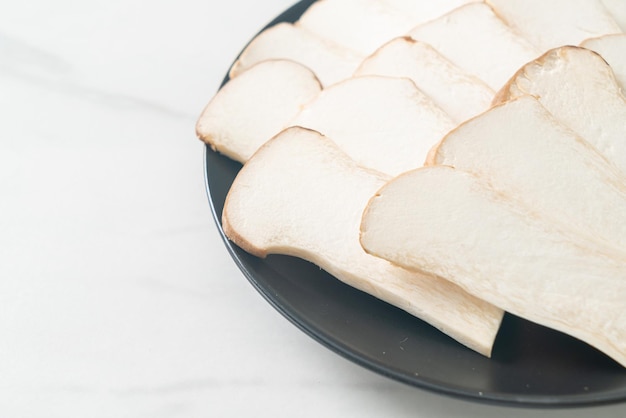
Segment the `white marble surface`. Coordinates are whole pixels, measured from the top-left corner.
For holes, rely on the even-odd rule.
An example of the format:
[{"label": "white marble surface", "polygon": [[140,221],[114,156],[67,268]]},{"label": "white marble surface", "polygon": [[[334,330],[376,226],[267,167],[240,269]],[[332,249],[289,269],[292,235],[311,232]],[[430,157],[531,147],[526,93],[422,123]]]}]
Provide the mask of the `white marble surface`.
[{"label": "white marble surface", "polygon": [[0,334],[0,417],[296,417],[340,416],[377,417],[622,417],[626,412],[624,404],[581,410],[550,411],[511,409],[464,402],[414,389],[371,373],[335,355],[299,331],[269,306],[243,278],[224,248],[210,214],[203,183],[203,147],[193,134],[196,117],[216,88],[237,52],[258,29],[289,5],[292,0],[202,0],[155,1],[141,0],[34,0],[22,2],[4,0],[0,17]]}]

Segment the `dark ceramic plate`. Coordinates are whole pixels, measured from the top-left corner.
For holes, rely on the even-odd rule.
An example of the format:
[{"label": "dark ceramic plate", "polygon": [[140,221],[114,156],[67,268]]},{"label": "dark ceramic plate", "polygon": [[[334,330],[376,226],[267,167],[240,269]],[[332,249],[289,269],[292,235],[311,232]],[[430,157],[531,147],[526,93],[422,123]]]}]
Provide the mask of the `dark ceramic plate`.
[{"label": "dark ceramic plate", "polygon": [[[600,352],[573,338],[510,315],[506,315],[490,360],[461,345],[422,321],[396,308],[343,284],[310,263],[290,257],[271,256],[263,260],[247,254],[223,237],[233,258],[249,281],[278,311],[313,338],[344,357],[383,375],[420,388],[471,400],[518,406],[551,407],[569,407],[626,401],[626,370]],[[206,147],[206,182],[213,213],[219,226],[226,194],[241,166]],[[270,25],[283,21],[295,21],[313,1],[307,0],[298,3],[275,19]]]}]

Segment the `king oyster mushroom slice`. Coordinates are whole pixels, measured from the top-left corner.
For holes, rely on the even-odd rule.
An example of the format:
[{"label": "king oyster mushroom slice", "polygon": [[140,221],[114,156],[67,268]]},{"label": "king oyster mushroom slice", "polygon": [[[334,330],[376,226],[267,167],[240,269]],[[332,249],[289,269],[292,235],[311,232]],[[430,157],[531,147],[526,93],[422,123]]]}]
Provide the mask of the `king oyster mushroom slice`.
[{"label": "king oyster mushroom slice", "polygon": [[448,166],[433,166],[414,170],[399,176],[387,183],[371,200],[364,214],[361,229],[361,243],[367,252],[406,268],[444,277],[478,297],[521,317],[571,335],[601,350],[626,367],[626,265],[623,258],[615,258],[596,245],[579,236],[575,230],[563,230],[537,211],[519,204],[516,195],[493,189],[488,180]]},{"label": "king oyster mushroom slice", "polygon": [[549,51],[544,55],[522,67],[497,96],[494,103],[499,103],[525,95],[535,96],[555,117],[591,144],[620,170],[626,174],[626,142],[623,137],[626,130],[626,100],[610,66],[595,52],[579,47],[566,46]]},{"label": "king oyster mushroom slice", "polygon": [[574,228],[588,240],[607,247],[607,252],[620,253],[626,261],[626,175],[619,171],[592,145],[560,122],[533,97],[524,96],[494,107],[483,114],[462,124],[446,136],[432,153],[431,164],[451,166],[487,179],[494,189],[513,196],[528,207],[566,228]]},{"label": "king oyster mushroom slice", "polygon": [[468,294],[446,280],[403,269],[379,258],[366,254],[359,244],[359,229],[361,214],[369,199],[390,177],[358,165],[344,153],[329,139],[314,131],[294,126],[282,132],[263,146],[244,166],[237,176],[227,196],[223,214],[223,224],[226,235],[245,250],[260,257],[273,253],[291,255],[313,262],[343,282],[396,306],[426,321],[460,342],[484,355],[489,356],[503,315],[503,311]]},{"label": "king oyster mushroom slice", "polygon": [[300,27],[289,23],[283,22],[269,28],[260,33],[244,50],[231,69],[230,76],[235,77],[259,62],[270,59],[289,59],[300,63],[311,69],[318,77],[322,84],[326,86],[350,77],[363,59],[364,55],[343,47],[326,39],[320,37]]},{"label": "king oyster mushroom slice", "polygon": [[305,107],[288,125],[310,128],[332,138],[338,146],[359,164],[393,176],[403,172],[423,165],[430,149],[448,132],[457,124],[409,79],[378,76],[362,76],[345,80],[327,88]]},{"label": "king oyster mushroom slice", "polygon": [[417,41],[409,37],[401,37],[393,40],[378,49],[375,53],[364,60],[355,73],[356,76],[363,75],[379,75],[409,78],[426,94],[432,98],[434,102],[450,115],[457,122],[462,122],[488,109],[495,93],[489,86],[476,77],[468,74],[444,57],[431,46],[423,42]]},{"label": "king oyster mushroom slice", "polygon": [[621,33],[621,29],[604,6],[601,0],[486,0],[500,17],[542,51],[566,45],[577,45],[585,39],[613,33]]},{"label": "king oyster mushroom slice", "polygon": [[591,38],[584,41],[581,46],[599,53],[610,66],[621,88],[623,93],[626,92],[626,34],[617,34],[613,35],[607,35],[595,38]]},{"label": "king oyster mushroom slice", "polygon": [[439,0],[435,1],[429,0],[382,0],[382,2],[408,16],[413,21],[415,25],[435,19],[465,4],[477,1],[478,0]]},{"label": "king oyster mushroom slice", "polygon": [[429,44],[445,57],[468,73],[477,77],[495,90],[499,90],[503,85],[519,67],[538,56],[539,52],[525,39],[518,35],[497,16],[487,4],[481,2],[466,4],[439,18],[416,27],[409,32],[410,37]]},{"label": "king oyster mushroom slice", "polygon": [[305,66],[289,60],[271,60],[261,62],[235,78],[227,82],[211,100],[205,108],[196,125],[197,136],[214,149],[235,160],[244,163],[265,142],[281,130],[304,106],[318,95],[322,88],[314,73]]},{"label": "king oyster mushroom slice", "polygon": [[382,0],[320,0],[312,4],[295,24],[306,29],[321,37],[366,55],[373,53],[376,49],[393,38],[403,35],[417,23],[403,12],[391,7]]},{"label": "king oyster mushroom slice", "polygon": [[614,19],[619,25],[623,32],[626,30],[626,3],[622,0],[602,0],[603,5],[605,6]]}]

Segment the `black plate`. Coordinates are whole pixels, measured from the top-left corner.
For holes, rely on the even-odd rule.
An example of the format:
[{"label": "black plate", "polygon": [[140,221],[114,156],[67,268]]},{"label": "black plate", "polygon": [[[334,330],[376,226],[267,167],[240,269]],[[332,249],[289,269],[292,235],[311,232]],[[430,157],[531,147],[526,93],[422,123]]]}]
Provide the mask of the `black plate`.
[{"label": "black plate", "polygon": [[[380,374],[417,387],[466,399],[517,406],[551,407],[566,407],[612,403],[626,400],[626,369],[591,347],[570,337],[510,315],[506,315],[495,345],[492,359],[485,358],[461,345],[422,321],[396,308],[343,284],[310,263],[290,257],[271,256],[264,260],[251,256],[227,240],[221,229],[220,221],[226,194],[241,165],[206,148],[206,183],[213,214],[232,257],[252,285],[282,314],[310,336],[341,355]],[[314,0],[306,0],[298,3],[275,19],[270,25],[285,21],[294,22]]]}]

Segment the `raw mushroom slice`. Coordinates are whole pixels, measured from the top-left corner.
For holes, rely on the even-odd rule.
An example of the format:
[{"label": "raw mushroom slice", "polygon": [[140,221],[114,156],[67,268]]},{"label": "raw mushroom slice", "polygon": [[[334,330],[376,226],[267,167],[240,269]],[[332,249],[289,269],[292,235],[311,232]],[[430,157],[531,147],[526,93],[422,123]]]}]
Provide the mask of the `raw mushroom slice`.
[{"label": "raw mushroom slice", "polygon": [[626,176],[610,164],[593,146],[556,120],[536,99],[530,96],[524,96],[494,107],[483,114],[461,125],[445,137],[432,154],[431,164],[448,165],[487,179],[494,189],[514,196],[519,202],[543,215],[555,224],[561,224],[566,228],[574,228],[591,241],[595,241],[617,253],[621,252],[626,261]]},{"label": "raw mushroom slice", "polygon": [[434,48],[427,44],[408,37],[397,38],[386,44],[369,57],[365,59],[355,73],[355,76],[366,75],[378,75],[409,78],[440,107],[445,111],[457,122],[462,122],[488,109],[495,93],[492,89],[479,79],[466,73],[440,54]]},{"label": "raw mushroom slice", "polygon": [[322,38],[302,28],[283,22],[265,30],[256,37],[244,50],[231,69],[230,75],[232,79],[258,62],[270,59],[289,59],[300,63],[310,68],[325,86],[329,85],[344,79],[350,77],[363,59],[363,55]]},{"label": "raw mushroom slice", "polygon": [[406,270],[364,252],[359,243],[359,227],[361,214],[369,199],[389,178],[377,172],[359,167],[330,140],[313,131],[295,127],[286,130],[265,144],[244,166],[234,181],[226,200],[223,215],[224,232],[233,241],[247,251],[260,257],[273,253],[292,255],[312,262],[347,284],[370,294],[410,313],[438,328],[453,338],[484,355],[489,356],[503,315],[502,311],[468,294],[446,280]]},{"label": "raw mushroom slice", "polygon": [[[544,218],[539,211],[519,206],[515,195],[492,189],[489,181],[447,166],[433,166],[415,170],[397,177],[385,185],[371,200],[364,214],[361,229],[361,243],[366,251],[406,268],[444,277],[478,297],[521,317],[571,335],[601,350],[626,367],[626,265],[623,259],[614,259],[572,231],[563,231]],[[547,179],[551,173],[545,173]]]},{"label": "raw mushroom slice", "polygon": [[482,80],[493,89],[499,90],[517,69],[540,54],[531,44],[511,30],[493,11],[489,6],[483,3],[470,3],[428,23],[416,27],[410,31],[409,35],[413,38],[429,44],[444,56],[464,70]]},{"label": "raw mushroom slice", "polygon": [[413,21],[415,25],[429,21],[439,17],[455,9],[468,3],[475,2],[476,0],[396,0],[382,0],[384,3],[406,15]]},{"label": "raw mushroom slice", "polygon": [[296,23],[296,25],[311,31],[320,37],[339,44],[345,47],[359,52],[365,55],[369,55],[382,45],[392,39],[403,35],[415,25],[414,20],[397,10],[390,7],[383,0],[319,0],[309,7]]},{"label": "raw mushroom slice", "polygon": [[568,46],[549,51],[543,56],[521,68],[497,96],[494,103],[499,103],[525,95],[535,96],[557,119],[571,128],[596,148],[619,169],[626,174],[626,100],[609,65],[595,52],[579,47]]},{"label": "raw mushroom slice", "polygon": [[617,34],[613,35],[607,35],[595,38],[591,38],[583,42],[581,46],[585,48],[590,49],[600,54],[610,66],[621,88],[623,93],[626,92],[626,34]]},{"label": "raw mushroom slice", "polygon": [[626,2],[623,0],[602,0],[602,2],[614,19],[619,25],[622,31],[626,31]]},{"label": "raw mushroom slice", "polygon": [[296,116],[303,106],[317,96],[322,88],[314,73],[306,67],[292,61],[284,60],[272,60],[259,63],[230,81],[216,94],[205,108],[196,125],[196,132],[199,138],[208,144],[215,150],[235,160],[243,163],[265,142],[285,127],[289,120]]},{"label": "raw mushroom slice", "polygon": [[620,28],[600,0],[486,0],[500,17],[542,51],[566,45],[577,45],[587,38],[621,32]]},{"label": "raw mushroom slice", "polygon": [[455,122],[427,96],[418,89],[410,79],[375,76],[362,76],[345,80],[325,89],[290,122],[289,126],[300,126],[312,129],[332,138],[343,151],[360,164],[392,176],[423,165],[429,150],[448,132],[456,126]]}]

